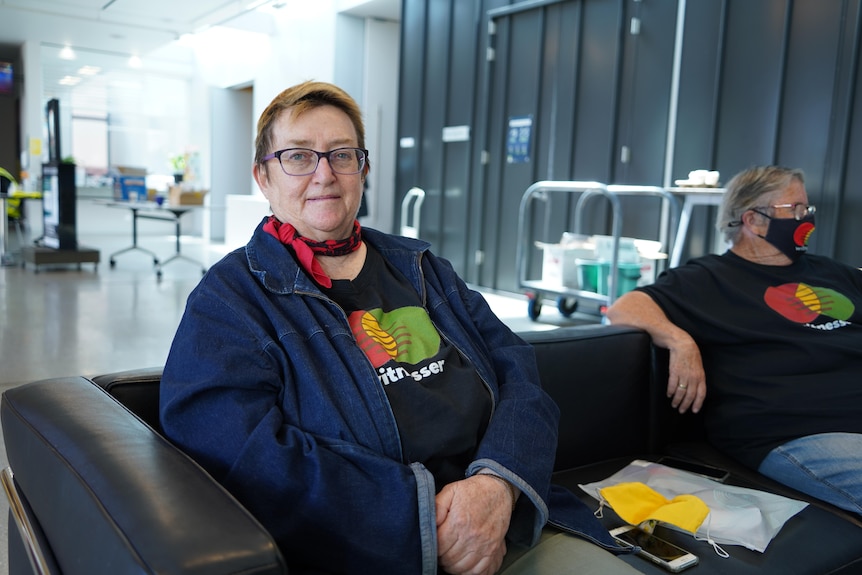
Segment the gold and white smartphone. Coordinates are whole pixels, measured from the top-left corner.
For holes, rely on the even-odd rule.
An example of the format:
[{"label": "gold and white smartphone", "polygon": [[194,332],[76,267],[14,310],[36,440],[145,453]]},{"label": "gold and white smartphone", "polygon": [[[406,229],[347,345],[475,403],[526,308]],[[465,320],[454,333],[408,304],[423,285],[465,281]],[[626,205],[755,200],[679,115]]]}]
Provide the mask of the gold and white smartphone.
[{"label": "gold and white smartphone", "polygon": [[642,557],[659,565],[670,572],[677,573],[697,564],[699,560],[697,556],[671,543],[631,525],[627,525],[610,531],[611,535],[623,546],[640,548],[638,554]]}]

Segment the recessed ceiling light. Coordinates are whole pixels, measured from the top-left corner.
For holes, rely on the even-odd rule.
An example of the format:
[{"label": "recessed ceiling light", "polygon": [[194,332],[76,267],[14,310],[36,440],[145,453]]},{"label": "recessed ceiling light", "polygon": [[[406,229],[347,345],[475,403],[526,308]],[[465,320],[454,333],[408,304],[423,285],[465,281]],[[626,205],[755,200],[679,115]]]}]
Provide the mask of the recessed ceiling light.
[{"label": "recessed ceiling light", "polygon": [[59,56],[61,59],[68,60],[72,60],[76,59],[76,55],[74,51],[70,46],[66,46],[60,50]]},{"label": "recessed ceiling light", "polygon": [[60,79],[58,83],[65,86],[74,86],[81,82],[81,78],[74,76],[68,76],[68,75]]},{"label": "recessed ceiling light", "polygon": [[78,70],[78,73],[84,76],[92,76],[98,74],[101,70],[101,68],[87,65],[88,66],[84,66]]},{"label": "recessed ceiling light", "polygon": [[136,55],[133,55],[129,58],[128,62],[128,66],[132,68],[141,68],[142,66],[142,61],[140,57]]}]

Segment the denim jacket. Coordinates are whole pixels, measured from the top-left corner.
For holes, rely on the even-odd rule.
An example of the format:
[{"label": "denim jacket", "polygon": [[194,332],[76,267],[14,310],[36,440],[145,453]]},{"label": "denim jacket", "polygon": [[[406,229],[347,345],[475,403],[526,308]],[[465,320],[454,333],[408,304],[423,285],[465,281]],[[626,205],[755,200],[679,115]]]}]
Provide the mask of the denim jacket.
[{"label": "denim jacket", "polygon": [[[421,463],[404,461],[396,420],[374,369],[357,345],[344,312],[318,289],[280,242],[259,227],[246,247],[232,252],[211,268],[189,297],[165,367],[161,387],[161,421],[167,436],[204,466],[270,531],[294,572],[437,573],[435,495],[439,487]],[[541,389],[532,349],[497,319],[481,295],[468,288],[446,261],[431,254],[426,242],[363,229],[363,237],[406,276],[416,289],[438,331],[472,363],[493,394],[493,415],[466,477],[485,467],[497,472],[522,490],[508,536],[532,545],[549,518],[548,501],[563,501],[563,518],[553,522],[611,549],[613,543],[586,507],[570,494],[551,493],[550,477],[555,455],[559,409]]]}]

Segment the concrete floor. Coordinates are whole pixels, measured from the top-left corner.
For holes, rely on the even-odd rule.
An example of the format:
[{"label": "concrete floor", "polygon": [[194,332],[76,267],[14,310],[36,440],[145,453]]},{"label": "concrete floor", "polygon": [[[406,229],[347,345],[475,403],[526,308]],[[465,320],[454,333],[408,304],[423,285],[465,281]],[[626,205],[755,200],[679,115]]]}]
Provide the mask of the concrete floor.
[{"label": "concrete floor", "polygon": [[[96,265],[42,267],[0,266],[0,391],[34,380],[69,375],[94,375],[163,364],[182,314],[187,296],[200,280],[201,267],[180,259],[165,267],[161,281],[157,279],[150,256],[134,251],[119,255],[113,269],[108,264],[109,255],[131,244],[127,235],[88,235],[79,233],[79,244],[100,250],[101,264]],[[525,296],[487,293],[486,297],[500,317],[514,330],[553,329],[559,326],[598,321],[591,317],[563,318],[549,301],[537,323],[527,318],[527,301]],[[195,237],[183,237],[182,252],[208,266],[224,256],[225,246],[205,242]],[[163,260],[173,253],[173,236],[150,234],[141,236],[139,244],[153,251]],[[9,572],[6,552],[7,505],[4,497],[0,498],[0,574]],[[0,465],[6,466],[5,450],[0,443]],[[10,248],[14,251],[16,237],[12,235]]]}]

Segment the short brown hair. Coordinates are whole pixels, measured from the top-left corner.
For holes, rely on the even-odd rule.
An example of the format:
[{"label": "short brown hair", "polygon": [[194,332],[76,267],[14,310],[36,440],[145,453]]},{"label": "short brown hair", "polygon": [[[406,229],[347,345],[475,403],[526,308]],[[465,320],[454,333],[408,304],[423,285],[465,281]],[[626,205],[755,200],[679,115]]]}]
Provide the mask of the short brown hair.
[{"label": "short brown hair", "polygon": [[[286,89],[274,98],[263,112],[258,120],[254,162],[266,170],[261,158],[270,153],[273,139],[273,126],[282,111],[292,108],[297,116],[309,110],[322,106],[331,105],[345,112],[355,127],[359,148],[365,148],[365,133],[361,112],[358,105],[352,97],[340,88],[330,83],[314,81],[307,81]],[[366,159],[366,171],[368,165]]]}]

